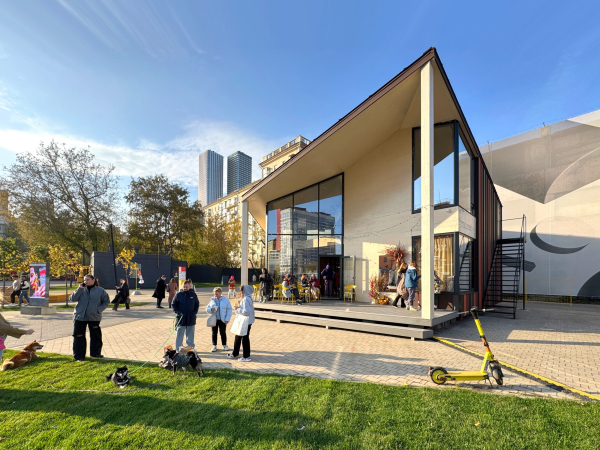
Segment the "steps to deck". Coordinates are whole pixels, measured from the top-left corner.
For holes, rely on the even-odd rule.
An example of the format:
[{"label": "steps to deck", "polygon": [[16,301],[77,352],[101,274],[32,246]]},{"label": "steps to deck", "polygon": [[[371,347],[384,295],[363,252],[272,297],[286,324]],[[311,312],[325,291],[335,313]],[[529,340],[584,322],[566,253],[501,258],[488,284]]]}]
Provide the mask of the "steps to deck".
[{"label": "steps to deck", "polygon": [[408,312],[387,306],[356,305],[356,303],[351,306],[342,303],[335,305],[314,304],[298,306],[281,305],[274,303],[268,304],[255,304],[255,316],[260,319],[274,320],[280,323],[293,323],[337,329],[419,339],[431,339],[436,326],[451,322],[457,317],[456,311],[438,311],[433,319],[429,320],[421,318],[419,312]]}]

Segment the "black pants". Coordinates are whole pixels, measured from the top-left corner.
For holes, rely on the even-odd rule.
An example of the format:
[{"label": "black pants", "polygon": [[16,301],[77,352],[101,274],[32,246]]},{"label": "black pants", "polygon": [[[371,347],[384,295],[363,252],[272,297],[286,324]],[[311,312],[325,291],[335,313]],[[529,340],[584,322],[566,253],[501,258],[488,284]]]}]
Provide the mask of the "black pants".
[{"label": "black pants", "polygon": [[160,307],[161,305],[161,303],[164,298],[157,298],[157,307]]},{"label": "black pants", "polygon": [[222,345],[225,346],[227,344],[226,325],[223,321],[219,320],[217,320],[217,325],[212,327],[212,343],[215,347],[217,344],[217,337],[218,333],[220,333]]},{"label": "black pants", "polygon": [[16,297],[17,299],[21,291],[13,291],[10,296],[11,303],[13,303],[13,305],[16,301]]},{"label": "black pants", "polygon": [[83,360],[86,355],[87,344],[86,335],[86,327],[89,328],[90,340],[90,356],[95,357],[101,355],[102,345],[102,335],[99,321],[80,321],[76,320],[74,323],[73,339],[73,355],[75,360]]},{"label": "black pants", "polygon": [[392,303],[392,306],[396,306],[398,302],[399,299],[402,299],[401,303],[401,307],[405,307],[405,301],[403,297],[399,294],[398,293]]},{"label": "black pants", "polygon": [[247,359],[250,355],[250,341],[249,337],[251,328],[251,325],[248,325],[248,330],[246,336],[236,336],[234,342],[234,349],[232,354],[235,357],[239,356],[240,346],[241,344],[243,347],[243,357]]},{"label": "black pants", "polygon": [[[113,299],[113,307],[112,309],[116,311],[117,310],[120,303],[121,299],[120,295],[116,295],[118,296]],[[130,309],[130,304],[129,306],[130,300],[128,297],[124,302],[126,307],[126,309]]]}]

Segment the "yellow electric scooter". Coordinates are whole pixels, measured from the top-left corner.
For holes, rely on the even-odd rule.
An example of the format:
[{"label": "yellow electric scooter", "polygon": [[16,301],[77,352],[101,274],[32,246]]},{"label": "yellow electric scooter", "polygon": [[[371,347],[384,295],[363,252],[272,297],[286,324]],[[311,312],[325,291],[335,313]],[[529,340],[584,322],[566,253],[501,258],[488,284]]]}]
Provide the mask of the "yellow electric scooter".
[{"label": "yellow electric scooter", "polygon": [[474,318],[479,333],[486,351],[484,357],[481,369],[480,371],[448,371],[442,367],[437,367],[429,368],[429,375],[434,383],[442,385],[447,381],[458,381],[487,380],[492,384],[490,380],[490,373],[498,385],[503,385],[503,374],[501,366],[499,362],[495,360],[484,333],[478,316],[478,312],[492,311],[492,309],[478,311],[475,306],[469,311],[462,314],[471,314]]}]

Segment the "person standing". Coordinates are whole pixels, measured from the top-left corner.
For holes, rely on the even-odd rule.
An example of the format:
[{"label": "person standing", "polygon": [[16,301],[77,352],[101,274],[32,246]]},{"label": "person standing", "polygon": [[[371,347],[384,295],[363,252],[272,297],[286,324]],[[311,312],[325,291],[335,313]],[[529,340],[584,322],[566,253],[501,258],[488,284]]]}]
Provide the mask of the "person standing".
[{"label": "person standing", "polygon": [[12,304],[16,303],[16,298],[18,298],[20,293],[21,287],[21,282],[16,274],[12,276],[13,281],[12,286],[13,291],[11,292],[10,299]]},{"label": "person standing", "polygon": [[406,309],[410,311],[415,311],[419,309],[413,307],[413,303],[416,291],[418,285],[418,281],[421,277],[421,275],[417,275],[416,263],[415,261],[411,261],[406,273],[405,278],[405,285],[408,291],[408,296]]},{"label": "person standing", "polygon": [[216,286],[213,290],[214,295],[211,299],[206,308],[206,313],[213,314],[216,316],[216,325],[212,327],[212,345],[211,352],[217,352],[217,335],[220,333],[223,350],[228,351],[230,350],[227,344],[226,326],[229,322],[231,318],[232,310],[231,304],[228,299],[222,296],[222,289]]},{"label": "person standing", "polygon": [[125,278],[120,279],[121,285],[116,287],[117,293],[112,302],[113,304],[112,310],[117,311],[120,303],[125,303],[126,309],[130,309],[130,298],[129,287]]},{"label": "person standing", "polygon": [[327,297],[331,297],[332,295],[334,275],[334,271],[331,268],[329,264],[327,264],[325,269],[321,272],[321,276],[322,276],[325,282],[325,296]]},{"label": "person standing", "polygon": [[90,356],[94,358],[104,358],[101,353],[102,347],[102,335],[100,327],[100,323],[102,316],[102,311],[106,309],[110,304],[110,300],[108,295],[104,289],[96,285],[96,280],[90,273],[84,276],[84,282],[80,284],[78,288],[70,297],[70,302],[77,302],[74,312],[73,351],[74,361],[83,361],[86,355],[87,343],[85,334],[87,328],[89,328],[90,340]]},{"label": "person standing", "polygon": [[152,296],[153,297],[157,299],[157,308],[163,308],[161,305],[162,300],[165,298],[166,282],[165,283],[166,277],[166,275],[162,275],[156,282],[156,287],[154,292]]},{"label": "person standing", "polygon": [[257,280],[256,274],[253,274],[252,280],[253,284],[256,284]]},{"label": "person standing", "polygon": [[242,285],[240,291],[240,299],[239,306],[234,306],[237,315],[249,317],[246,335],[242,336],[236,335],[234,342],[234,351],[226,356],[231,359],[235,358],[239,356],[240,346],[243,346],[243,356],[237,360],[243,362],[251,362],[250,335],[251,327],[255,320],[255,314],[253,304],[252,295],[254,291],[251,285]]},{"label": "person standing", "polygon": [[314,301],[317,301],[319,297],[320,291],[320,286],[319,281],[316,275],[317,274],[311,274],[311,277],[309,282],[311,294],[313,295],[314,299]]},{"label": "person standing", "polygon": [[231,299],[232,297],[235,298],[235,283],[234,276],[232,275],[229,280],[228,285],[229,285],[228,298]]},{"label": "person standing", "polygon": [[187,280],[190,285],[190,291],[191,289],[194,293],[195,291],[195,287],[193,282],[191,278],[187,279]]},{"label": "person standing", "polygon": [[20,285],[19,300],[18,302],[20,307],[22,305],[23,301],[23,299],[27,299],[26,300],[29,305],[29,294],[30,284],[28,280],[26,275],[22,275],[21,278]]},{"label": "person standing", "polygon": [[179,292],[175,297],[172,304],[173,310],[176,315],[176,341],[175,348],[177,352],[182,345],[185,334],[187,346],[195,348],[194,340],[195,334],[195,327],[197,315],[199,308],[199,301],[195,292],[190,289],[190,283],[186,280],[183,286],[183,291]]},{"label": "person standing", "polygon": [[167,287],[167,291],[169,295],[168,300],[169,309],[170,308],[172,308],[172,303],[174,298],[177,293],[178,287],[175,278],[171,278],[171,279]]},{"label": "person standing", "polygon": [[407,265],[404,263],[402,263],[398,271],[397,294],[391,305],[394,307],[398,307],[397,305],[399,299],[402,299],[401,306],[399,307],[405,307],[405,302],[408,298],[408,291],[405,285],[405,281],[407,269]]},{"label": "person standing", "polygon": [[272,284],[272,277],[268,272],[266,268],[262,268],[262,272],[260,276],[259,275],[260,285],[259,289],[260,295],[260,303],[266,303],[266,301],[270,299],[271,288]]}]

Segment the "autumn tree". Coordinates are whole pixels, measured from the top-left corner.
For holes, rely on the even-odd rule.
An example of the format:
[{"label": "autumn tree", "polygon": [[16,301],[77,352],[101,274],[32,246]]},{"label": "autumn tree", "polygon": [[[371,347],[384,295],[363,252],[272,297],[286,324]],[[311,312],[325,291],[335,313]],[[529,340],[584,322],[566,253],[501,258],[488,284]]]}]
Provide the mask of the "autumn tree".
[{"label": "autumn tree", "polygon": [[219,215],[207,217],[202,243],[198,248],[203,258],[202,264],[209,264],[221,267],[239,267],[241,260],[241,225],[239,221],[235,221],[228,223]]},{"label": "autumn tree", "polygon": [[119,202],[117,179],[113,174],[114,166],[104,166],[95,162],[93,154],[87,149],[68,148],[53,141],[47,145],[41,144],[35,153],[18,153],[16,162],[5,169],[7,175],[2,181],[2,188],[8,191],[10,212],[16,219],[21,234],[28,243],[36,242],[42,244],[61,244],[74,250],[79,249],[87,257],[102,244],[108,241],[107,226],[117,214]]},{"label": "autumn tree", "polygon": [[129,206],[129,217],[128,224],[129,244],[139,247],[151,252],[163,249],[170,249],[177,258],[185,252],[185,248],[194,242],[203,227],[203,212],[199,202],[191,202],[189,190],[177,183],[172,183],[163,175],[155,175],[131,180],[129,187],[129,191],[125,198]]},{"label": "autumn tree", "polygon": [[20,267],[24,258],[24,254],[20,253],[14,239],[0,237],[0,270],[3,282],[2,303],[2,307],[4,307],[6,286],[6,277],[10,272],[17,271]]},{"label": "autumn tree", "polygon": [[57,277],[65,276],[65,286],[66,304],[67,306],[69,297],[68,292],[68,277],[73,274],[75,269],[79,266],[77,260],[71,252],[64,247],[58,246],[50,246],[48,251],[51,275]]}]

